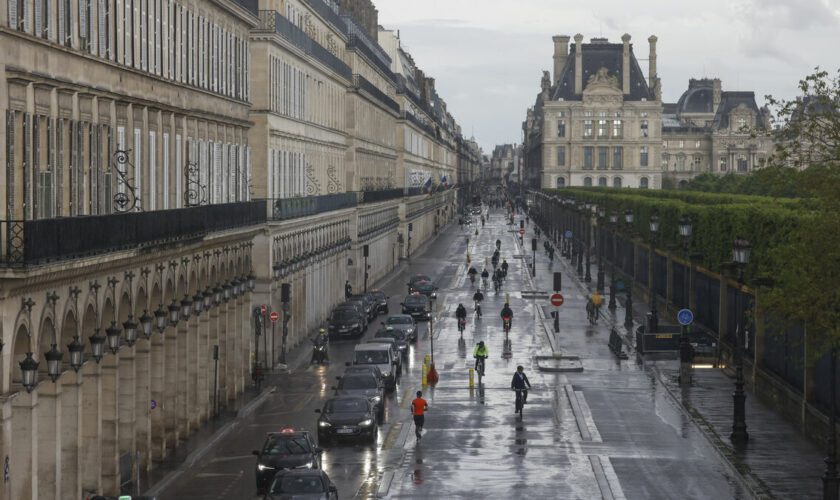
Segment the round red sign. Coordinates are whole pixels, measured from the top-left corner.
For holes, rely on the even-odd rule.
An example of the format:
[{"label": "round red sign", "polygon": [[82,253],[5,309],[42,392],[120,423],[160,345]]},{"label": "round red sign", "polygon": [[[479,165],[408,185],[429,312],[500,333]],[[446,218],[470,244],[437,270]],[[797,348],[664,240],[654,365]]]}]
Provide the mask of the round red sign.
[{"label": "round red sign", "polygon": [[519,231],[518,231],[520,235],[524,235],[526,231],[524,228],[523,229],[519,229]]},{"label": "round red sign", "polygon": [[279,320],[280,316],[281,315],[277,312],[275,311],[270,313],[269,317],[272,322],[276,322]]},{"label": "round red sign", "polygon": [[564,299],[561,293],[555,293],[550,296],[550,301],[553,306],[558,307],[560,306],[564,303]]}]

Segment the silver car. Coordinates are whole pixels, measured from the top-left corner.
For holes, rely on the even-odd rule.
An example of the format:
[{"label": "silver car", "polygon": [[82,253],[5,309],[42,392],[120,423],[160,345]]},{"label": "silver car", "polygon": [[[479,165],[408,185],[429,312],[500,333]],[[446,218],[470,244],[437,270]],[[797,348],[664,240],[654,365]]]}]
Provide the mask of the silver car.
[{"label": "silver car", "polygon": [[412,316],[407,314],[391,315],[381,324],[386,327],[391,327],[405,332],[406,340],[410,342],[416,342],[418,337],[417,332],[417,326],[416,322]]}]

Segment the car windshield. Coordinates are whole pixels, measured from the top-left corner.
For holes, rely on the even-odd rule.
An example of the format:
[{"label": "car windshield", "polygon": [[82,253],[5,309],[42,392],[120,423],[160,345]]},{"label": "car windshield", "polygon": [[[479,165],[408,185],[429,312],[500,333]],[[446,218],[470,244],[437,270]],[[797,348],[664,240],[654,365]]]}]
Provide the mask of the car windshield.
[{"label": "car windshield", "polygon": [[353,311],[347,310],[338,310],[340,311],[335,311],[333,315],[333,319],[339,321],[351,321],[356,319],[356,315]]},{"label": "car windshield", "polygon": [[377,389],[378,384],[375,378],[371,376],[354,376],[352,377],[343,377],[339,382],[338,388],[342,390]]},{"label": "car windshield", "polygon": [[380,330],[375,334],[375,338],[390,339],[400,340],[400,339],[404,338],[404,332],[397,330]]},{"label": "car windshield", "polygon": [[424,275],[415,275],[411,280],[412,283],[415,283],[419,281],[428,281],[429,279],[429,277]]},{"label": "car windshield", "polygon": [[278,455],[301,454],[311,453],[311,449],[308,440],[302,436],[291,436],[273,435],[268,438],[263,448],[262,454],[267,455]]},{"label": "car windshield", "polygon": [[374,291],[372,292],[371,292],[373,297],[377,299],[385,299],[385,293],[381,291]]},{"label": "car windshield", "polygon": [[394,317],[389,317],[386,322],[386,324],[409,324],[409,326],[412,322],[412,319],[409,317],[405,317],[398,316]]},{"label": "car windshield", "polygon": [[271,493],[296,494],[301,494],[324,493],[326,489],[322,479],[318,476],[286,476],[277,478],[272,485],[271,489]]},{"label": "car windshield", "polygon": [[355,354],[355,362],[358,364],[387,364],[390,362],[388,352],[384,350],[372,350],[370,351],[357,351]]},{"label": "car windshield", "polygon": [[335,400],[328,402],[326,412],[329,413],[358,413],[368,411],[367,402],[361,399],[351,399],[349,400]]}]

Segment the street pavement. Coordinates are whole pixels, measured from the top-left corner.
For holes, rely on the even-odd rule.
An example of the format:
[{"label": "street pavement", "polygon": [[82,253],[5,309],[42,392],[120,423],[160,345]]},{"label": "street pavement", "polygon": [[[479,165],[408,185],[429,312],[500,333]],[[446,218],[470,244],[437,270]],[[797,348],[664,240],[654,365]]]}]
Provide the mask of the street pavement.
[{"label": "street pavement", "polygon": [[[454,224],[443,228],[441,236],[418,251],[401,271],[378,284],[390,297],[390,311],[398,313],[409,275],[418,272],[431,275],[439,287],[432,340],[426,323],[420,323],[420,339],[412,349],[397,390],[387,398],[386,416],[375,445],[341,444],[326,447],[322,465],[338,487],[341,498],[555,498],[606,499],[748,498],[751,488],[725,460],[672,395],[657,371],[634,360],[617,360],[607,347],[610,327],[625,311],[620,307],[592,326],[586,321],[585,300],[592,283],[581,283],[564,260],[550,264],[539,242],[535,278],[527,270],[533,226],[527,227],[524,252],[514,227],[507,225],[503,211],[491,211],[486,227],[461,228]],[[316,431],[316,408],[322,407],[357,342],[331,342],[331,365],[324,367],[308,366],[309,349],[303,348],[293,352],[290,372],[272,380],[273,390],[253,412],[235,420],[228,432],[213,442],[192,467],[181,467],[168,477],[159,499],[254,499],[254,458],[250,451],[259,448],[266,432],[290,426]],[[479,273],[492,253],[496,239],[502,240],[501,253],[511,266],[501,293],[486,291],[481,320],[471,314],[460,347],[454,311],[460,302],[471,312],[474,289],[467,276],[466,257],[468,250]],[[534,356],[551,354],[552,348],[581,358],[583,372],[556,373],[539,371]],[[548,296],[554,270],[562,271],[565,302],[559,310],[561,328],[557,338],[551,338]],[[521,421],[514,413],[514,395],[509,386],[516,365],[523,365],[533,387]],[[473,365],[472,350],[477,340],[484,340],[491,351],[483,384],[470,388],[468,368]],[[416,390],[422,390],[430,406],[422,439],[417,443],[408,405]],[[507,298],[514,312],[511,356],[503,356],[503,334],[499,312]],[[432,352],[441,381],[434,387],[421,387],[421,367],[424,357]],[[375,321],[365,336],[372,336],[380,320]]]}]

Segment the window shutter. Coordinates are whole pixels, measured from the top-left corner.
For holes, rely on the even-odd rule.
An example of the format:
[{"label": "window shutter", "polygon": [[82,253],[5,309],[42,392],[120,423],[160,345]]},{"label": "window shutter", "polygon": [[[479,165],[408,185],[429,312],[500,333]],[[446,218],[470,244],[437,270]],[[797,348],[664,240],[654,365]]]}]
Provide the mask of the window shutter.
[{"label": "window shutter", "polygon": [[24,0],[22,4],[23,6],[23,12],[20,14],[23,16],[22,20],[23,26],[23,30],[28,33],[31,33],[31,28],[30,13],[29,2],[28,0]]},{"label": "window shutter", "polygon": [[137,202],[137,207],[141,208],[141,203],[140,199],[142,191],[142,139],[141,130],[135,127],[134,132],[134,140],[133,144],[134,152],[134,183],[135,193],[138,199]]},{"label": "window shutter", "polygon": [[222,199],[222,188],[221,165],[221,144],[217,142],[214,145],[214,158],[213,156],[214,164],[214,178],[216,187],[215,189],[216,197],[215,195],[216,202],[220,202]]},{"label": "window shutter", "polygon": [[86,46],[85,40],[87,40],[87,34],[88,30],[87,25],[87,10],[86,8],[87,0],[78,0],[79,14],[79,25],[78,29],[79,33],[80,43],[82,47]]},{"label": "window shutter", "polygon": [[155,210],[157,206],[157,196],[156,153],[156,133],[153,131],[149,131],[149,204],[148,208],[151,210]]},{"label": "window shutter", "polygon": [[[175,208],[182,208],[182,196],[183,192],[182,185],[183,166],[182,162],[181,139],[181,134],[176,134],[175,139]],[[192,154],[191,161],[193,161],[194,155],[192,152],[192,141],[188,140],[188,146],[190,149],[190,154]]]},{"label": "window shutter", "polygon": [[133,0],[124,0],[124,13],[124,64],[128,66],[132,66],[132,46],[133,42],[132,35],[133,31],[132,16],[132,6]]},{"label": "window shutter", "polygon": [[212,173],[213,153],[213,141],[201,141],[201,152],[202,168],[200,169],[202,177],[202,185],[206,186],[208,202],[213,204],[215,201],[214,194],[215,184]]},{"label": "window shutter", "polygon": [[18,23],[17,0],[8,0],[9,12],[9,26],[13,29],[18,29]]},{"label": "window shutter", "polygon": [[250,200],[250,190],[251,168],[251,157],[250,159],[251,148],[246,146],[245,151],[245,175],[244,190],[245,188],[244,198],[245,202]]},{"label": "window shutter", "polygon": [[[35,36],[42,37],[42,0],[34,0],[35,20]],[[12,0],[10,1],[16,1]]]}]

